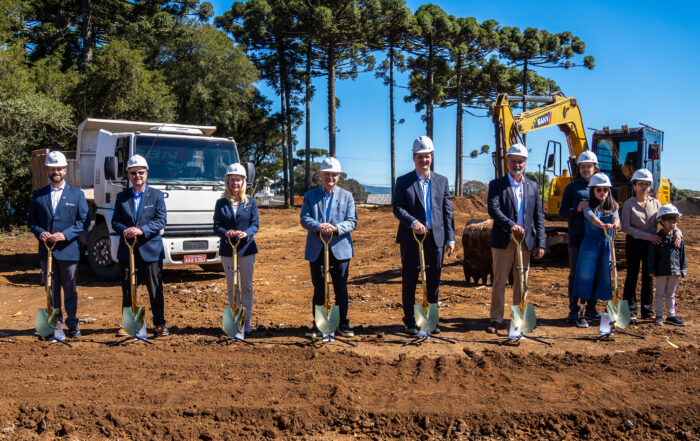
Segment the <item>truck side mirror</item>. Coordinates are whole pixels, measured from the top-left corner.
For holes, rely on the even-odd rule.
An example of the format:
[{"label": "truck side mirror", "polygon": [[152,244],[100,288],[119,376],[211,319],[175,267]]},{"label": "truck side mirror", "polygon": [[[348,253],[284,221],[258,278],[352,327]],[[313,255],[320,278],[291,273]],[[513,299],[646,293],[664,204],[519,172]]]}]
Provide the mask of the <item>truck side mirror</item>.
[{"label": "truck side mirror", "polygon": [[650,143],[648,149],[648,158],[651,160],[658,160],[659,158],[659,153],[661,148],[659,143]]},{"label": "truck side mirror", "polygon": [[107,156],[104,160],[104,175],[105,179],[110,180],[116,180],[117,176],[118,161],[116,156]]},{"label": "truck side mirror", "polygon": [[246,162],[245,164],[246,176],[247,186],[252,186],[255,180],[255,168],[253,163],[251,162]]},{"label": "truck side mirror", "polygon": [[554,165],[555,161],[555,154],[553,153],[549,155],[547,159],[547,168],[551,169]]}]

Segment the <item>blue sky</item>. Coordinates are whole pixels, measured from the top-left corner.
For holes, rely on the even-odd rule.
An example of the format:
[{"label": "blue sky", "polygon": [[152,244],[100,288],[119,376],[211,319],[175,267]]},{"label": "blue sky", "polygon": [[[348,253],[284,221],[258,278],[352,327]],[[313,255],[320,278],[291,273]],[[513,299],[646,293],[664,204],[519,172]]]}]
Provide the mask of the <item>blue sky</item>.
[{"label": "blue sky", "polygon": [[[433,2],[455,17],[474,16],[477,20],[496,19],[501,26],[534,27],[554,32],[571,31],[586,43],[586,53],[595,56],[595,69],[543,69],[538,72],[555,80],[566,95],[577,97],[586,128],[619,127],[624,124],[635,128],[640,122],[665,131],[662,174],[680,188],[700,189],[700,176],[696,162],[700,157],[694,133],[696,127],[691,118],[695,112],[693,91],[699,77],[700,61],[695,52],[700,46],[700,27],[696,22],[700,14],[700,1],[659,2],[655,1],[569,1],[549,2],[445,0]],[[337,156],[348,175],[367,185],[390,186],[388,88],[370,72],[355,79],[336,82],[336,94],[342,104],[337,113]],[[405,119],[405,123],[396,126],[397,176],[413,169],[410,150],[413,139],[425,133],[425,126],[412,103],[403,103],[404,91],[398,90],[395,100],[397,119]],[[436,109],[434,134],[436,172],[447,176],[453,185],[455,174],[455,135],[456,109]],[[328,147],[326,81],[320,77],[314,81],[316,91],[311,110],[311,147],[324,148]],[[493,148],[493,126],[490,119],[464,116],[464,148],[465,154],[487,143]],[[527,143],[531,152],[527,167],[532,172],[543,162],[547,140],[552,139],[567,144],[558,129],[552,128],[528,134]],[[478,159],[464,158],[464,180],[474,179],[487,182],[495,176],[489,155],[481,155]],[[218,15],[230,8],[231,0],[217,0],[212,2]],[[296,133],[301,147],[305,144],[304,126]],[[407,0],[407,5],[414,11],[424,2]],[[399,85],[407,84],[407,75],[397,78]]]}]

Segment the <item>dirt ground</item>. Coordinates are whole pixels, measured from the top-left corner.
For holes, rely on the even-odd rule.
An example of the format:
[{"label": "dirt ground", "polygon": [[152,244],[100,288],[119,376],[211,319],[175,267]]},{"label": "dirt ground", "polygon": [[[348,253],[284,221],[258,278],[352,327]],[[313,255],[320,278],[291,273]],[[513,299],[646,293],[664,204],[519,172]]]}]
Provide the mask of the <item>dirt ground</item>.
[{"label": "dirt ground", "polygon": [[688,216],[681,218],[691,274],[680,283],[677,313],[687,321],[687,327],[655,326],[648,320],[626,330],[645,336],[644,340],[619,334],[611,341],[593,342],[598,328],[579,329],[565,323],[567,270],[564,262],[533,263],[528,301],[536,306],[539,327],[532,334],[553,343],[551,347],[528,339],[515,346],[499,346],[508,331],[496,336],[486,334],[491,287],[465,283],[462,268],[461,231],[467,219],[486,217],[483,199],[463,199],[455,202],[458,253],[446,259],[440,295],[441,335],[455,340],[455,345],[434,338],[418,346],[402,346],[409,339],[402,334],[398,245],[394,241],[397,223],[389,208],[360,208],[358,230],[353,233],[356,255],[350,266],[350,321],[357,334],[354,348],[337,342],[310,348],[302,334],[312,321],[310,272],[303,256],[305,233],[299,225],[299,210],[262,209],[254,283],[253,346],[238,344],[204,344],[218,339],[226,286],[221,273],[190,267],[164,270],[166,317],[173,336],[108,348],[120,323],[120,286],[93,278],[85,264],[79,267],[79,314],[83,336],[69,347],[38,340],[34,335],[34,315],[44,302],[32,235],[20,231],[0,236],[0,367],[0,440],[218,440],[263,439],[308,440],[569,439],[695,440],[700,438],[700,348],[697,340],[700,327],[700,218]]}]

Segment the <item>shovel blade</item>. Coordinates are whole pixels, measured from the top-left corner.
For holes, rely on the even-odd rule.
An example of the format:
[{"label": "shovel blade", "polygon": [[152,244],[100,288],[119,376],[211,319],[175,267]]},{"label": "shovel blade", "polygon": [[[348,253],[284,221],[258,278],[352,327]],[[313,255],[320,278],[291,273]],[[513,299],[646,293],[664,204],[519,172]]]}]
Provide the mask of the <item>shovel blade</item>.
[{"label": "shovel blade", "polygon": [[37,310],[37,314],[35,318],[35,327],[37,332],[42,338],[46,338],[53,335],[56,326],[52,324],[53,318],[58,311],[54,310],[51,318],[49,316],[45,307]]},{"label": "shovel blade", "polygon": [[338,304],[331,307],[329,314],[327,314],[324,305],[317,305],[315,308],[315,323],[318,329],[325,335],[329,336],[337,330],[340,321]]},{"label": "shovel blade", "polygon": [[432,333],[438,325],[439,319],[438,305],[435,302],[428,305],[427,315],[420,304],[414,305],[414,316],[416,324],[420,330],[428,334]]},{"label": "shovel blade", "polygon": [[631,313],[629,307],[628,300],[618,300],[617,308],[618,316],[615,325],[617,327],[623,329],[629,326],[631,318]]},{"label": "shovel blade", "polygon": [[531,332],[536,326],[536,317],[535,313],[534,306],[530,305],[526,305],[525,308],[524,313],[520,310],[519,306],[515,305],[511,307],[512,315],[511,319],[516,328],[523,334],[525,335]]},{"label": "shovel blade", "polygon": [[63,342],[66,338],[66,336],[62,326],[61,322],[58,322],[55,328],[54,327],[53,337],[55,340]]},{"label": "shovel blade", "polygon": [[135,316],[130,307],[124,307],[123,309],[121,326],[129,335],[134,336],[139,335],[140,332],[145,323],[144,321],[145,311],[143,307],[139,307]]},{"label": "shovel blade", "polygon": [[243,317],[245,312],[245,308],[238,308],[238,313],[234,314],[232,308],[224,308],[222,319],[222,328],[227,336],[232,337],[236,337],[240,330],[241,325],[241,321]]}]

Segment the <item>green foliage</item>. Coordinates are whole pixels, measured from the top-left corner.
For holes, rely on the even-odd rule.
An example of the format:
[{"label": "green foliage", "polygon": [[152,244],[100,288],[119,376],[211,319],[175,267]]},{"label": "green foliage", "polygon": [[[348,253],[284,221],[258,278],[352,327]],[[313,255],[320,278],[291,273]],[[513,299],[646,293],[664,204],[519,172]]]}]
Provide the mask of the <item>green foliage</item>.
[{"label": "green foliage", "polygon": [[478,150],[472,150],[469,157],[473,159],[476,158],[481,154],[488,154],[490,150],[490,146],[488,145],[484,145]]},{"label": "green foliage", "polygon": [[[328,150],[324,149],[316,148],[311,148],[309,151],[311,161],[313,162],[316,158],[325,157],[323,156],[328,156]],[[300,149],[296,151],[296,155],[300,158],[305,158],[306,154],[306,149]]]},{"label": "green foliage", "polygon": [[673,185],[673,184],[669,179],[670,189],[671,187],[670,195],[670,199],[672,203],[674,203],[686,197],[696,197],[700,196],[700,191],[696,190],[686,189],[680,189]]},{"label": "green foliage", "polygon": [[[368,194],[362,185],[356,180],[351,178],[347,178],[347,173],[341,173],[338,186],[346,190],[350,191],[353,195],[355,203],[362,203],[366,202]],[[303,195],[305,191],[304,185],[305,177],[305,167],[301,166],[295,169],[295,182],[294,195]],[[322,183],[320,175],[320,162],[311,162],[311,188],[316,188],[322,186]]]},{"label": "green foliage", "polygon": [[463,186],[463,195],[468,196],[485,194],[489,191],[487,185],[480,181],[476,180],[470,180],[465,182]]}]

